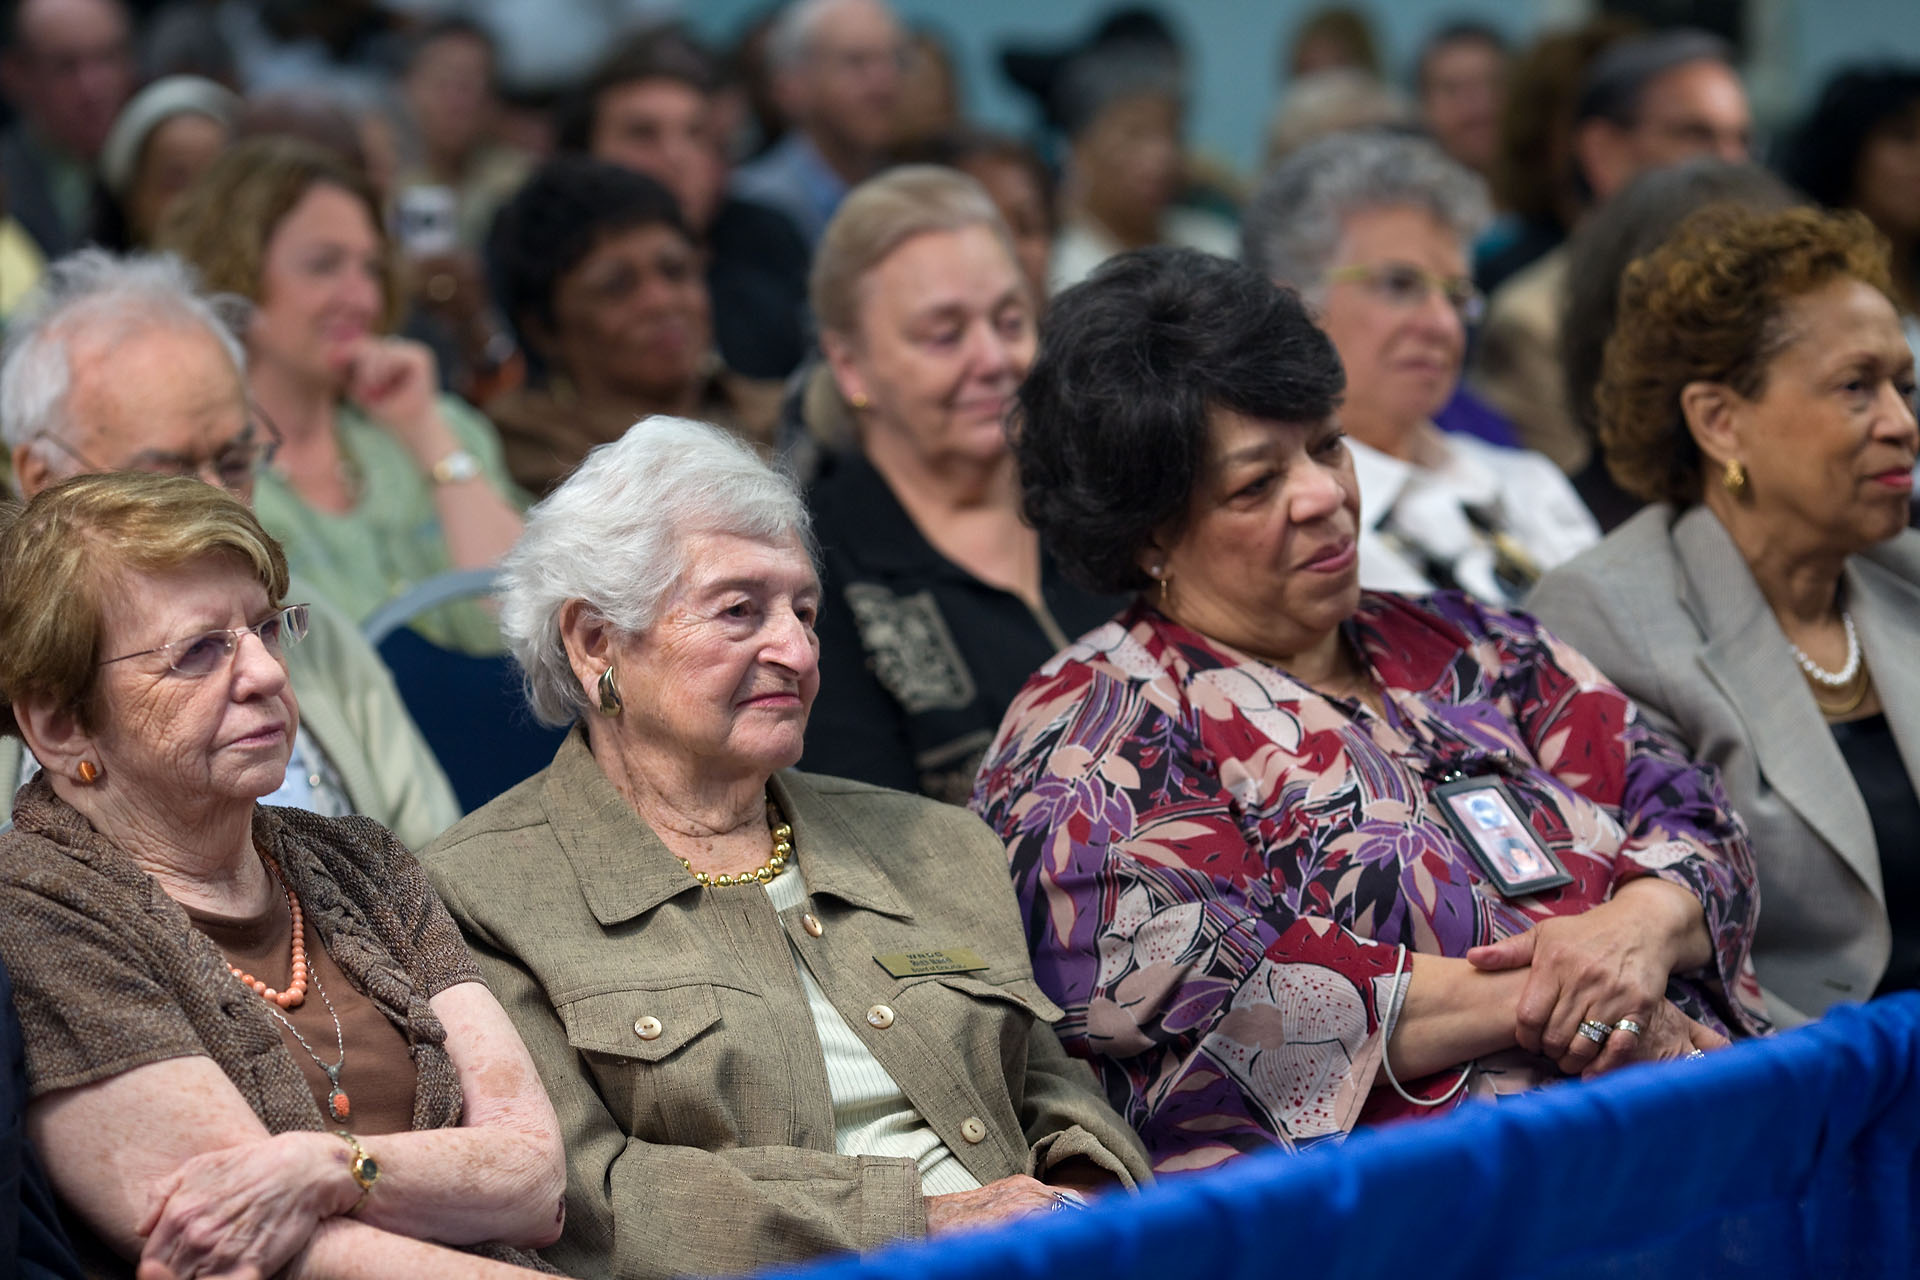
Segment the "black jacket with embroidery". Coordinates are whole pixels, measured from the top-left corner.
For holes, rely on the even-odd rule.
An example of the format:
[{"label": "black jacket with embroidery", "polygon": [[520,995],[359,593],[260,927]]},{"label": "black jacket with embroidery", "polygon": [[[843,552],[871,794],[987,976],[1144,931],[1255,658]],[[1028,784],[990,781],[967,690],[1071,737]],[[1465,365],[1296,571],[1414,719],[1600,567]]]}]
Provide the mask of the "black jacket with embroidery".
[{"label": "black jacket with embroidery", "polygon": [[1009,703],[1027,679],[1062,646],[1116,614],[1125,598],[1091,594],[1068,581],[1042,551],[1043,616],[1015,595],[981,581],[932,547],[875,468],[857,452],[828,456],[807,495],[823,560],[823,595],[817,627],[821,646],[821,689],[809,722],[801,768],[965,803],[978,765]]}]

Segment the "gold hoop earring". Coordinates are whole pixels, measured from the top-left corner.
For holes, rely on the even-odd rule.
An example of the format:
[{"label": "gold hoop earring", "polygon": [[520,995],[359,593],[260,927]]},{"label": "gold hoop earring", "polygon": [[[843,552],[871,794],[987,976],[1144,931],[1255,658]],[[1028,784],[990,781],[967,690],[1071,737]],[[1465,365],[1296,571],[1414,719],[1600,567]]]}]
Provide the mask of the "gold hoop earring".
[{"label": "gold hoop earring", "polygon": [[1722,473],[1721,481],[1724,489],[1735,498],[1745,497],[1750,487],[1749,479],[1741,462],[1736,459],[1729,459]]},{"label": "gold hoop earring", "polygon": [[76,768],[77,780],[83,785],[92,785],[99,778],[99,771],[97,767],[92,761],[83,759],[78,764]]},{"label": "gold hoop earring", "polygon": [[599,710],[604,715],[611,717],[619,715],[623,709],[623,701],[615,683],[615,670],[610,664],[603,672],[597,684]]}]

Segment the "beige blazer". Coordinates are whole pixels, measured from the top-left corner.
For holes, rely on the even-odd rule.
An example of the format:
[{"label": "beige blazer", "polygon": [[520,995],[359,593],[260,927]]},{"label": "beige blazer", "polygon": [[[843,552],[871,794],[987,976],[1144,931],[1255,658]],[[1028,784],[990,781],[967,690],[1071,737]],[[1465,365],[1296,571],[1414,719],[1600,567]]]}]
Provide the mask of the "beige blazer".
[{"label": "beige blazer", "polygon": [[[1721,522],[1703,506],[1680,513],[1660,504],[1639,513],[1592,550],[1544,576],[1527,605],[1634,698],[1648,718],[1721,770],[1732,805],[1749,826],[1761,885],[1761,915],[1752,955],[1776,1025],[1788,1026],[1818,1016],[1836,1002],[1866,1000],[1876,988],[1890,956],[1890,934],[1876,844],[1866,804],[1798,668],[1788,642]],[[1843,591],[1878,693],[1910,777],[1920,785],[1920,668],[1913,659],[1920,632],[1920,532],[1910,531],[1847,562]]]},{"label": "beige blazer", "polygon": [[[834,1005],[957,1158],[982,1183],[1085,1156],[1130,1183],[1147,1176],[1148,1158],[1133,1133],[1100,1096],[1089,1069],[1064,1053],[1049,1026],[1061,1014],[1034,983],[1001,842],[966,810],[853,782],[784,771],[770,785],[789,821],[810,900],[781,914],[761,888],[701,889],[606,779],[578,733],[568,737],[551,766],[457,824],[422,859],[533,1056],[561,1121],[569,1168],[565,1235],[542,1254],[568,1274],[629,1277],[743,1272],[924,1233],[918,1169],[906,1158],[838,1155],[825,1065],[790,942]],[[875,957],[970,947],[989,966],[983,971],[894,978]]]}]

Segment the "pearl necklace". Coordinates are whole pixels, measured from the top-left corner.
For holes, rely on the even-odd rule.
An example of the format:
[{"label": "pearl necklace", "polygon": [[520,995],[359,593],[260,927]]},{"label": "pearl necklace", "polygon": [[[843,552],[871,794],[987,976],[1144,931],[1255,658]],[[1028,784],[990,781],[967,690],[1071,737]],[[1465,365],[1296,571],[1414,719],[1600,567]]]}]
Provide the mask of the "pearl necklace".
[{"label": "pearl necklace", "polygon": [[683,857],[678,860],[700,885],[708,887],[727,887],[757,883],[764,884],[782,874],[793,851],[791,826],[783,820],[770,794],[766,800],[766,814],[768,827],[774,845],[769,860],[757,869],[736,874],[711,875],[707,872],[693,870],[689,859]]},{"label": "pearl necklace", "polygon": [[1842,619],[1848,646],[1848,657],[1845,665],[1839,673],[1830,672],[1813,662],[1811,658],[1796,645],[1790,645],[1800,666],[1809,678],[1830,689],[1841,689],[1851,684],[1859,673],[1862,654],[1850,613],[1842,609]]}]

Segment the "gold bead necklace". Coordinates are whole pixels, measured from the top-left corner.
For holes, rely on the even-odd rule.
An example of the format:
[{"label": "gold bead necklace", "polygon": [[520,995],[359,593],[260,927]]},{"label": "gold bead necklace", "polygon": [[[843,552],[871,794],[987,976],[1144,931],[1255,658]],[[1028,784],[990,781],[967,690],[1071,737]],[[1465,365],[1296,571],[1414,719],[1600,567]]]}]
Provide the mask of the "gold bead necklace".
[{"label": "gold bead necklace", "polygon": [[745,873],[713,875],[693,869],[689,859],[682,857],[678,861],[699,884],[708,887],[727,887],[750,884],[765,884],[783,873],[793,852],[791,825],[784,820],[770,792],[766,799],[766,816],[773,847],[771,857],[761,866]]}]

